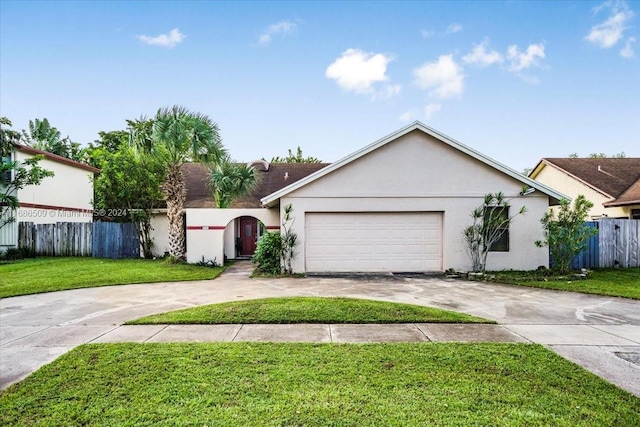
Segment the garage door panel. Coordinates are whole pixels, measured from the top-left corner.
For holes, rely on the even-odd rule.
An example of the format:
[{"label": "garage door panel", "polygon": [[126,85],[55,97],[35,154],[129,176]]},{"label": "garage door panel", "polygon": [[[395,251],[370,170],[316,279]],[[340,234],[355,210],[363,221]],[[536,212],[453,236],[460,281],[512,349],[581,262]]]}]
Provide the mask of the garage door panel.
[{"label": "garage door panel", "polygon": [[329,272],[442,271],[442,214],[435,212],[412,212],[410,213],[306,213],[305,218],[305,256],[306,272]]}]

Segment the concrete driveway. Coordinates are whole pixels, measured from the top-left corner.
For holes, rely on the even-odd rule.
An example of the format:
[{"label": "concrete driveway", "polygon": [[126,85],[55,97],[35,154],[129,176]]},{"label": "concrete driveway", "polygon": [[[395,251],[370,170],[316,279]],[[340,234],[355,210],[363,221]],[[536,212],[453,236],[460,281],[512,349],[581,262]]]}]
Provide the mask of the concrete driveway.
[{"label": "concrete driveway", "polygon": [[83,289],[0,299],[0,390],[25,377],[37,369],[78,345],[96,341],[108,334],[115,334],[124,322],[146,315],[211,303],[277,296],[344,296],[400,302],[450,309],[494,320],[524,340],[541,344],[640,397],[640,301],[547,290],[425,277],[375,277],[252,279],[248,278],[250,265],[239,263],[215,280],[119,286]]}]

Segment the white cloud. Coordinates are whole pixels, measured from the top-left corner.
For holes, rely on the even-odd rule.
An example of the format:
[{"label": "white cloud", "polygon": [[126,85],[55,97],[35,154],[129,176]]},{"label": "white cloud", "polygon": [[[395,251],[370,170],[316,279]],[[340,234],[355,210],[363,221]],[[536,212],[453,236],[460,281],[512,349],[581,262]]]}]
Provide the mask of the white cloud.
[{"label": "white cloud", "polygon": [[434,113],[435,113],[441,110],[441,104],[437,103],[430,103],[425,106],[424,110],[425,120],[430,120]]},{"label": "white cloud", "polygon": [[166,48],[172,48],[183,41],[186,36],[180,33],[179,29],[175,28],[167,34],[161,34],[155,37],[143,35],[138,35],[137,38],[144,43],[153,46],[158,46]]},{"label": "white cloud", "polygon": [[259,36],[259,44],[266,44],[270,43],[275,35],[291,33],[297,28],[297,24],[289,21],[281,21],[277,23],[269,26],[265,32]]},{"label": "white cloud", "polygon": [[584,39],[602,48],[610,48],[616,45],[624,36],[624,32],[627,28],[627,23],[634,17],[634,12],[630,10],[625,1],[612,1],[610,0],[595,8],[595,14],[608,8],[611,12],[610,16],[603,22],[592,27],[590,32]]},{"label": "white cloud", "polygon": [[620,55],[624,57],[629,59],[634,57],[635,55],[634,50],[632,45],[637,40],[633,37],[629,37],[626,41],[625,45],[620,51]]},{"label": "white cloud", "polygon": [[381,100],[389,99],[399,94],[402,89],[402,85],[398,84],[387,84],[386,86],[372,94],[372,99],[383,99]]},{"label": "white cloud", "polygon": [[456,33],[462,31],[463,27],[459,24],[458,23],[454,23],[454,24],[449,25],[445,31],[445,34],[451,34]]},{"label": "white cloud", "polygon": [[425,64],[413,71],[415,78],[415,83],[420,87],[424,89],[432,89],[429,94],[442,99],[462,94],[464,75],[461,68],[454,60],[452,55],[443,55],[435,62]]},{"label": "white cloud", "polygon": [[517,45],[512,45],[507,48],[507,57],[509,61],[508,70],[517,73],[521,71],[540,64],[540,60],[545,59],[545,49],[544,44],[541,43],[537,44],[532,44],[527,47],[526,51],[522,52],[519,49]]},{"label": "white cloud", "polygon": [[430,38],[434,36],[435,35],[435,31],[433,30],[429,30],[421,29],[421,34],[423,38]]},{"label": "white cloud", "polygon": [[[372,84],[379,82],[383,82],[388,80],[386,73],[388,63],[394,59],[390,56],[379,53],[368,53],[358,49],[350,48],[343,52],[342,55],[329,65],[325,72],[326,77],[335,80],[338,85],[344,90],[359,93],[369,93],[373,91]],[[390,86],[390,92],[396,91],[399,92],[399,87]]]},{"label": "white cloud", "polygon": [[463,61],[468,64],[477,65],[481,67],[485,67],[491,65],[495,63],[502,63],[504,60],[503,56],[498,52],[494,50],[487,52],[489,42],[485,39],[481,44],[474,46],[473,50],[466,55],[462,57]]},{"label": "white cloud", "polygon": [[412,121],[416,119],[418,114],[415,110],[409,110],[411,111],[407,111],[399,116],[398,119],[403,122],[407,122]]}]

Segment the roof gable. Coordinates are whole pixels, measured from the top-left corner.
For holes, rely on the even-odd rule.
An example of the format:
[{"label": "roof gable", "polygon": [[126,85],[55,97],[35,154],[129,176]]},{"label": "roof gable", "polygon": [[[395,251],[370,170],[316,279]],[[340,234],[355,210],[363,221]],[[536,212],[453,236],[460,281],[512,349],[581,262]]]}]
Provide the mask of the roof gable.
[{"label": "roof gable", "polygon": [[640,180],[640,158],[543,158],[531,174],[533,178],[540,171],[540,166],[547,165],[555,167],[599,192],[612,198],[618,198],[637,181]]},{"label": "roof gable", "polygon": [[524,176],[512,169],[450,138],[419,122],[413,123],[363,148],[340,160],[288,186],[265,197],[261,200],[264,205],[269,206],[275,205],[280,198],[344,167],[402,137],[414,131],[419,131],[429,136],[433,139],[450,147],[513,179],[525,185],[536,189],[555,200],[559,200],[567,197],[544,185]]}]

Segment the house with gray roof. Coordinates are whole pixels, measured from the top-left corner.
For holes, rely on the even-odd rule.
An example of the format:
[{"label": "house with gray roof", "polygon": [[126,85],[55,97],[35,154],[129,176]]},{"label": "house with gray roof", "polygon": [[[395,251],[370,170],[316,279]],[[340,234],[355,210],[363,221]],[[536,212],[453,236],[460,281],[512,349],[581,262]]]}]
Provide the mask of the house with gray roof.
[{"label": "house with gray roof", "polygon": [[583,195],[594,204],[589,213],[591,219],[597,219],[605,217],[614,218],[640,219],[640,158],[543,158],[530,173],[529,177],[572,198]]}]

